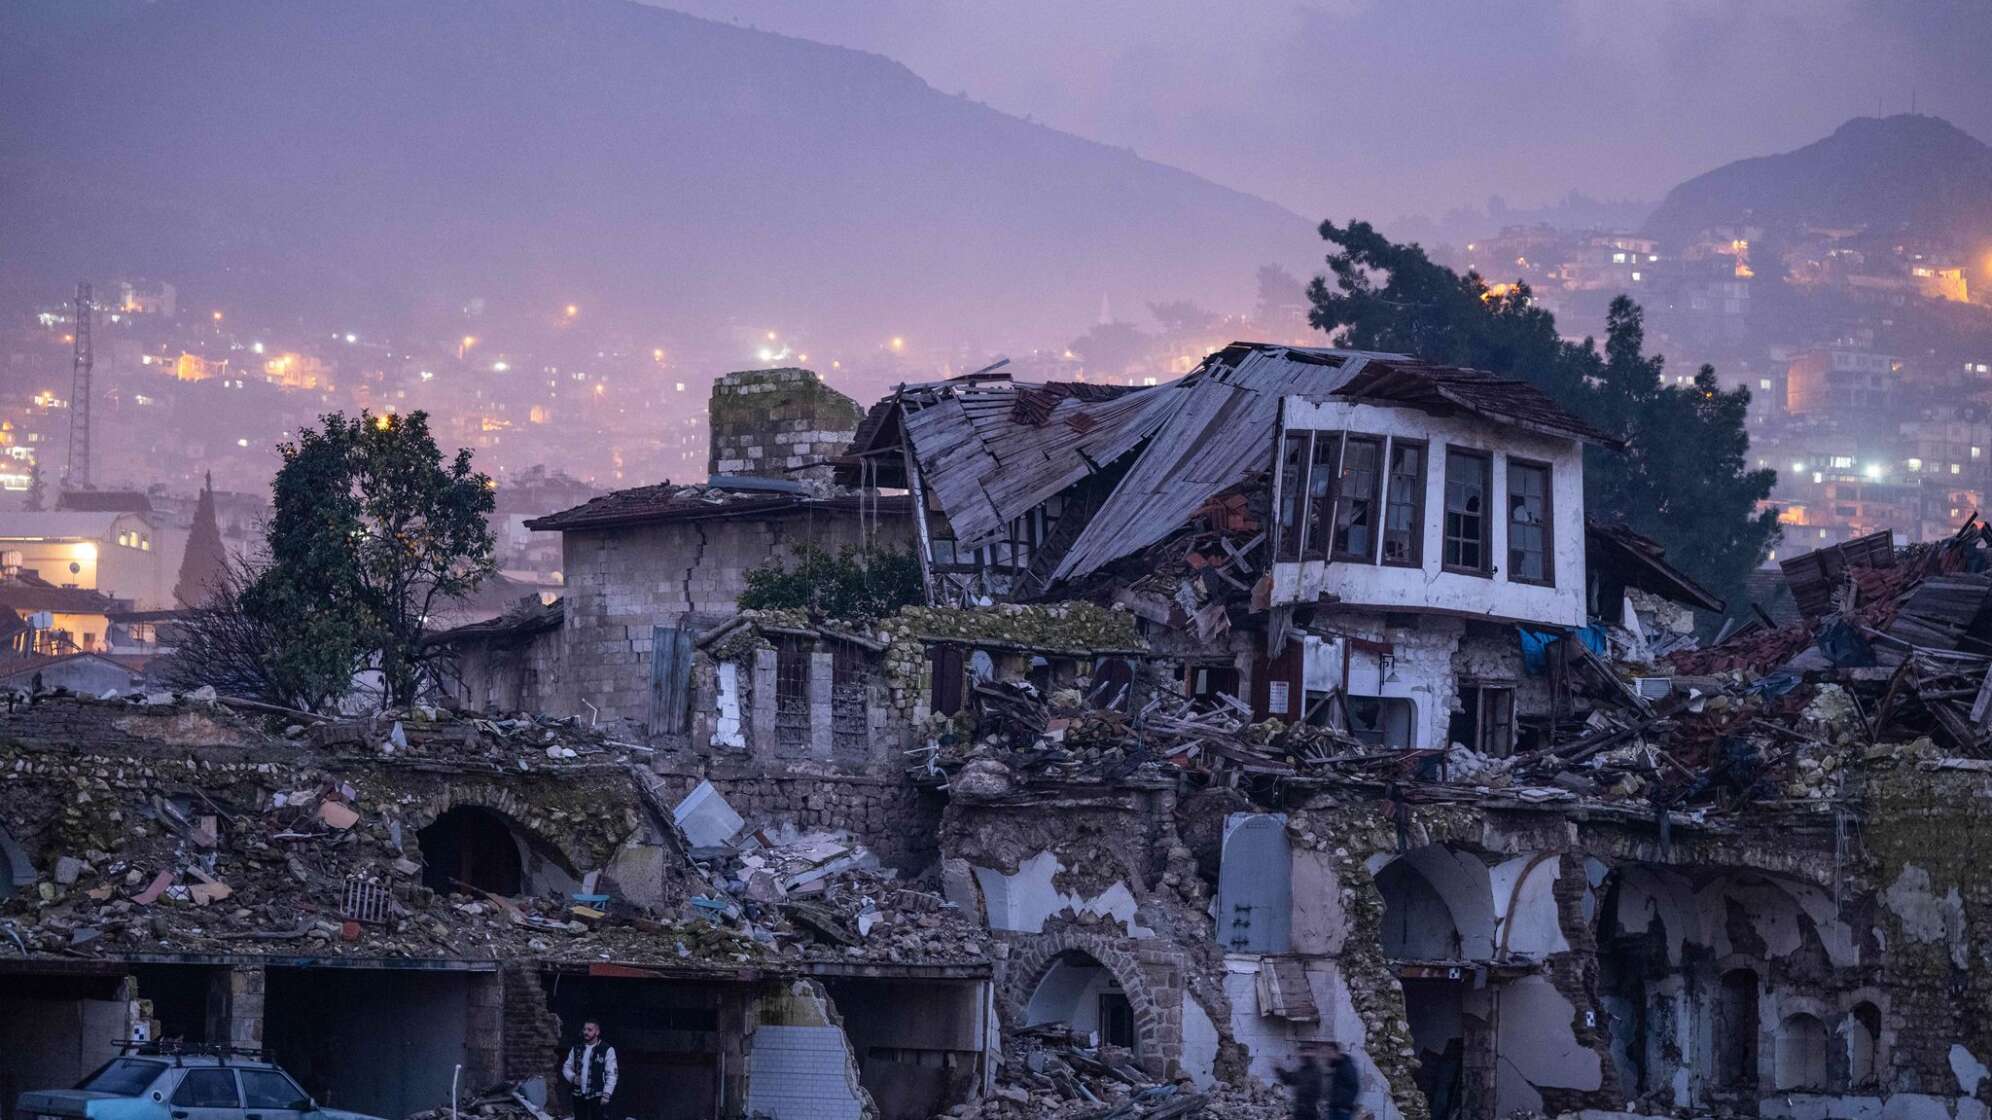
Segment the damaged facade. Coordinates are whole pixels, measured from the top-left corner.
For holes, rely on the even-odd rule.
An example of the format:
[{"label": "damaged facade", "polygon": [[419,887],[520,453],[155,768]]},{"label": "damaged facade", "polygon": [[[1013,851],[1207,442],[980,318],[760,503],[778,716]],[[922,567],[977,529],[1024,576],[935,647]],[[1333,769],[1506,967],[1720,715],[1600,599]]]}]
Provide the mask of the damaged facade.
[{"label": "damaged facade", "polygon": [[[1276,1116],[1275,1074],[1314,1040],[1338,1040],[1356,1057],[1366,1109],[1382,1120],[1491,1120],[1520,1113],[1724,1114],[1811,1120],[1987,1120],[1987,982],[1978,978],[1992,898],[1970,839],[1992,797],[1992,539],[1975,521],[1950,542],[1901,551],[1868,541],[1786,563],[1800,621],[1759,620],[1699,646],[1694,615],[1724,608],[1649,541],[1584,509],[1585,449],[1618,446],[1522,383],[1389,355],[1236,344],[1171,386],[1022,385],[991,374],[903,388],[867,412],[826,480],[735,479],[621,492],[542,520],[566,540],[568,596],[446,634],[464,666],[447,710],[350,725],[183,704],[43,702],[0,718],[0,824],[9,877],[0,968],[77,1029],[70,1049],[137,1018],[191,1038],[260,1038],[303,1077],[367,1087],[344,1104],[393,1116],[438,1106],[457,1061],[485,1082],[545,1077],[582,1016],[597,1016],[639,1075],[620,1107],[643,1116]],[[744,569],[797,542],[916,549],[927,601],[869,619],[736,607]],[[433,1025],[408,1084],[373,1085],[359,1055],[325,1045],[417,999]]]}]

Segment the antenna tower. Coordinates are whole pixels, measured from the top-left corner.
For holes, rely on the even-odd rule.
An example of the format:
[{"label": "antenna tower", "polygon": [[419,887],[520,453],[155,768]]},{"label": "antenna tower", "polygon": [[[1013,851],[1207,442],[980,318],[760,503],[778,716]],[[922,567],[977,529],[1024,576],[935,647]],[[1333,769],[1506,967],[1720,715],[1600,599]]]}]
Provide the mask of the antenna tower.
[{"label": "antenna tower", "polygon": [[79,281],[75,298],[73,322],[73,378],[71,399],[70,435],[65,476],[66,486],[86,490],[90,485],[91,437],[91,413],[93,357],[91,339],[91,325],[94,309],[91,284]]}]

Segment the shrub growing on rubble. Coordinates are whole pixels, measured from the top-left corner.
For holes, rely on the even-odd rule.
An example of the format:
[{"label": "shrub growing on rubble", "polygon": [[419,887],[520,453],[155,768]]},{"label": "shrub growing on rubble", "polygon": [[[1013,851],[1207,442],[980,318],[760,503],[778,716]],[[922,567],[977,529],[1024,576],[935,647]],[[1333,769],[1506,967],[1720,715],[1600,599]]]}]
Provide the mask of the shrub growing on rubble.
[{"label": "shrub growing on rubble", "polygon": [[806,545],[796,549],[790,565],[777,558],[746,572],[746,589],[737,600],[743,609],[803,609],[834,619],[873,620],[924,600],[918,559],[911,550],[862,550],[847,544],[836,557],[816,546]]},{"label": "shrub growing on rubble", "polygon": [[350,688],[353,663],[373,663],[380,671],[390,705],[414,700],[428,662],[438,654],[423,643],[425,621],[437,605],[469,594],[493,569],[494,538],[486,520],[495,506],[490,478],[472,470],[470,452],[462,449],[447,464],[429,430],[425,412],[376,417],[364,411],[356,418],[327,414],[320,430],[302,429],[296,442],[281,446],[283,462],[273,485],[275,513],[265,532],[269,563],[240,597],[246,613],[281,635],[272,672],[304,696],[340,696]]}]

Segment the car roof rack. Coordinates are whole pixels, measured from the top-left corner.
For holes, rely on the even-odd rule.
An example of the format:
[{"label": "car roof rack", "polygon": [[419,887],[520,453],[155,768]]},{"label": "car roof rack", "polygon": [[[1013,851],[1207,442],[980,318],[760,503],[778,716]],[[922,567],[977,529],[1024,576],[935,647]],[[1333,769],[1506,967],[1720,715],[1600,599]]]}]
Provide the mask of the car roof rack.
[{"label": "car roof rack", "polygon": [[170,1039],[119,1040],[117,1044],[121,1056],[132,1055],[174,1057],[176,1066],[184,1065],[182,1059],[187,1056],[214,1057],[219,1065],[226,1065],[230,1055],[255,1061],[263,1060],[262,1047],[254,1045],[211,1043],[174,1038]]}]

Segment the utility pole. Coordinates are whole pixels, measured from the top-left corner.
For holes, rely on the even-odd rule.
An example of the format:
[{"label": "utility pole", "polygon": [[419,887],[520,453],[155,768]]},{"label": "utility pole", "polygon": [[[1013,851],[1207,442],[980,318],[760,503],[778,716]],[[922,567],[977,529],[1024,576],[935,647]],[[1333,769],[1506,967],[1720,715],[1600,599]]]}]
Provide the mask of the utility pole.
[{"label": "utility pole", "polygon": [[91,410],[93,357],[91,339],[91,323],[94,310],[91,284],[79,281],[75,298],[73,325],[73,348],[70,435],[65,476],[65,488],[86,489],[90,487],[91,442]]}]

